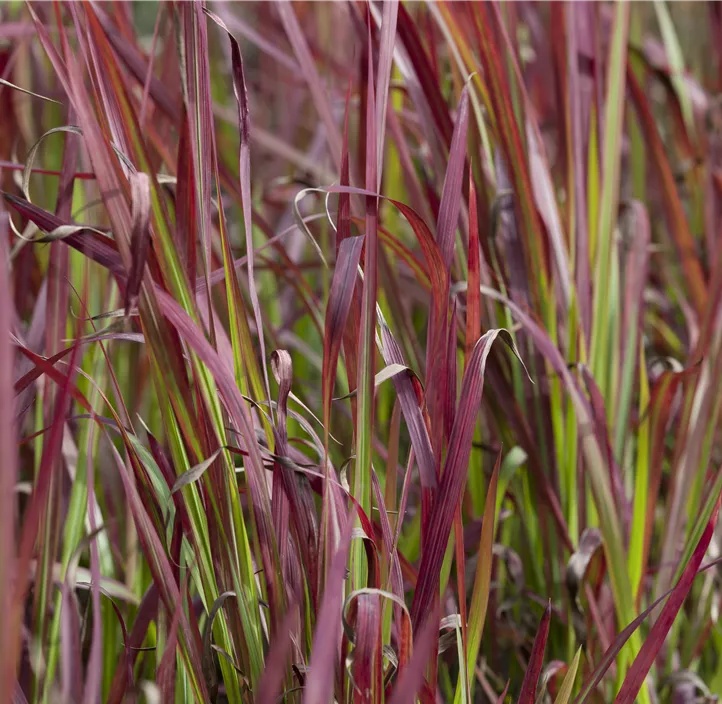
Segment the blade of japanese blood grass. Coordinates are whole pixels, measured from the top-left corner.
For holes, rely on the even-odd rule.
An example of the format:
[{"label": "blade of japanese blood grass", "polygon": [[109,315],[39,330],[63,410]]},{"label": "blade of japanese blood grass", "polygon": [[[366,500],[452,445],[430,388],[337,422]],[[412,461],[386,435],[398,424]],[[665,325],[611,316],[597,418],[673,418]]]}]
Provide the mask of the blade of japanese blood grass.
[{"label": "blade of japanese blood grass", "polygon": [[[189,129],[191,153],[193,157],[194,182],[196,193],[197,234],[203,256],[204,273],[207,283],[210,279],[212,259],[212,221],[211,196],[213,165],[215,158],[215,139],[213,117],[211,109],[210,74],[207,28],[201,3],[185,3],[179,7],[182,31],[177,34],[182,46],[185,73],[182,77]],[[210,292],[208,290],[208,307],[211,341],[215,341],[214,317],[212,311]]]},{"label": "blade of japanese blood grass", "polygon": [[[62,238],[64,242],[111,271],[116,276],[125,276],[125,270],[115,242],[109,238],[103,236],[91,229],[79,228],[75,231],[71,232]],[[4,199],[20,214],[30,219],[43,231],[51,233],[67,223],[59,218],[23,199],[8,193],[3,193]]]},{"label": "blade of japanese blood grass", "polygon": [[292,637],[294,626],[299,616],[297,609],[290,606],[275,637],[271,639],[270,646],[266,659],[266,667],[257,687],[256,702],[273,702],[277,701],[282,689],[283,681],[288,663],[288,659],[293,643]]},{"label": "blade of japanese blood grass", "polygon": [[[469,694],[468,680],[464,677],[466,664],[465,660],[468,634],[467,629],[466,555],[465,551],[462,506],[461,499],[455,508],[453,527],[454,554],[456,569],[456,585],[459,615],[461,622],[461,640],[458,644],[461,674],[460,681]],[[446,354],[446,376],[443,393],[444,411],[444,440],[448,443],[453,427],[457,397],[457,302],[455,298],[451,304],[450,321]],[[432,664],[429,680],[433,687],[436,683],[436,673]],[[441,578],[446,584],[449,578],[446,572]]]},{"label": "blade of japanese blood grass", "polygon": [[416,700],[416,696],[424,682],[424,674],[428,664],[434,656],[434,649],[438,641],[439,618],[437,608],[428,613],[414,640],[414,650],[408,665],[400,672],[392,692],[390,704],[413,704]]},{"label": "blade of japanese blood grass", "polygon": [[[175,701],[176,673],[176,652],[178,637],[178,629],[182,607],[178,607],[171,616],[171,622],[162,656],[156,670],[156,680],[160,693],[161,701]],[[187,570],[181,588],[181,605],[184,601],[191,572]]]},{"label": "blade of japanese blood grass", "polygon": [[[17,442],[15,422],[13,383],[14,353],[11,343],[11,334],[13,327],[12,297],[7,263],[8,223],[8,214],[0,209],[0,396],[4,399],[0,413],[0,444],[3,468],[0,472],[0,498],[2,509],[0,513],[0,607],[12,622],[17,618],[22,618],[19,607],[17,615],[12,600],[15,555],[15,487],[17,479]],[[18,633],[7,627],[0,631],[0,672],[7,689],[12,689],[16,680],[17,642]]]},{"label": "blade of japanese blood grass", "polygon": [[[438,296],[444,306],[448,296],[448,285],[461,206],[462,184],[465,163],[469,110],[468,87],[465,86],[461,95],[451,145],[447,170],[445,176],[436,229],[436,239],[446,272],[445,280],[447,288],[440,290],[432,290],[432,296]],[[427,397],[429,401],[429,411],[436,433],[432,439],[436,460],[440,461],[442,444],[442,434],[446,423],[444,411],[444,383],[443,379],[447,369],[446,349],[447,333],[447,323],[445,315],[442,320],[430,319],[427,336],[426,381]],[[441,322],[441,328],[436,326]]]},{"label": "blade of japanese blood grass", "polygon": [[419,626],[423,615],[429,611],[439,590],[439,576],[450,534],[454,513],[461,498],[477,417],[481,402],[486,362],[492,344],[500,334],[504,335],[512,349],[516,352],[508,332],[502,329],[493,329],[484,334],[476,344],[464,374],[461,390],[461,396],[449,444],[448,452],[426,530],[425,550],[422,555],[419,578],[414,595],[411,612],[413,626]]},{"label": "blade of japanese blood grass", "polygon": [[390,0],[383,4],[383,16],[381,28],[381,35],[379,45],[379,61],[376,85],[377,96],[376,115],[377,153],[376,157],[377,167],[377,177],[376,190],[380,191],[383,172],[383,164],[387,106],[397,22],[399,4],[398,0]]},{"label": "blade of japanese blood grass", "polygon": [[205,280],[197,282],[196,241],[196,224],[197,220],[193,168],[189,145],[190,135],[187,114],[184,113],[183,119],[181,124],[178,144],[176,200],[176,223],[175,236],[178,243],[179,257],[187,273],[187,277],[190,282],[196,281],[196,294],[200,283],[203,290],[207,284]]},{"label": "blade of japanese blood grass", "polygon": [[5,86],[12,89],[20,92],[29,96],[60,105],[63,104],[58,101],[34,92],[28,90],[12,83],[8,81],[3,78],[0,78],[0,85]]},{"label": "blade of japanese blood grass", "polygon": [[[347,382],[349,391],[356,391],[359,367],[358,358],[360,347],[359,339],[361,324],[361,287],[354,287],[351,297],[348,319],[341,331],[345,361]],[[338,266],[340,246],[343,241],[351,237],[351,194],[347,192],[338,194],[336,239],[335,248]],[[352,83],[349,79],[346,97],[344,118],[343,147],[341,158],[340,184],[348,189],[350,181],[349,152],[349,119]],[[328,535],[328,519],[333,526],[340,520],[340,516],[333,516],[333,504],[329,501],[330,497],[326,492],[324,496],[322,538],[324,545],[324,564],[330,564],[334,544],[337,538],[331,544],[327,543],[325,535]],[[357,424],[357,402],[355,397],[350,402],[351,418],[354,429]],[[325,346],[328,341],[324,332],[324,364],[325,362]],[[329,425],[324,422],[324,426],[330,435]],[[327,455],[328,441],[324,438]],[[325,469],[329,465],[326,461]]]},{"label": "blade of japanese blood grass", "polygon": [[522,684],[521,691],[518,700],[518,704],[534,704],[536,697],[536,689],[542,669],[545,648],[549,633],[551,614],[551,603],[549,603],[544,612],[533,645],[529,661]]},{"label": "blade of japanese blood grass", "polygon": [[324,704],[330,700],[333,692],[334,669],[343,664],[339,662],[342,609],[344,598],[344,587],[353,526],[355,522],[355,508],[353,506],[330,566],[326,586],[319,608],[311,651],[309,672],[306,681],[303,696],[303,704]]},{"label": "blade of japanese blood grass", "polygon": [[[319,579],[319,588],[326,578],[326,573],[331,563],[334,546],[338,538],[334,536],[338,529],[339,517],[336,513],[335,503],[330,492],[328,451],[331,426],[331,399],[341,345],[344,347],[349,388],[355,390],[359,312],[358,291],[356,287],[357,271],[363,248],[364,236],[352,238],[350,234],[350,194],[339,194],[336,248],[336,264],[327,303],[323,341],[322,382],[322,399],[325,455],[324,470],[327,480],[324,485],[319,553],[322,557],[324,570]],[[347,94],[346,121],[344,131],[344,151],[342,161],[342,183],[348,182],[348,158],[347,141],[349,96]],[[352,421],[357,421],[353,416],[356,406],[355,396],[351,401]]]},{"label": "blade of japanese blood grass", "polygon": [[234,91],[238,107],[240,143],[239,170],[247,254],[247,268],[249,293],[254,314],[261,356],[267,399],[270,405],[270,389],[267,369],[262,317],[255,283],[253,261],[254,252],[252,226],[251,176],[250,167],[250,118],[247,91],[242,57],[238,43],[221,19],[204,8],[204,12],[227,33],[231,46],[231,53]]},{"label": "blade of japanese blood grass", "polygon": [[[615,231],[617,223],[621,161],[621,151],[619,147],[623,128],[627,41],[629,25],[629,5],[619,4],[614,7],[614,18],[609,52],[602,149],[602,182],[595,250],[595,281],[610,281],[612,258],[615,248]],[[604,398],[611,397],[609,393],[611,381],[608,377],[609,370],[610,320],[614,314],[610,307],[611,297],[606,287],[596,286],[593,297],[593,315],[590,348],[590,368]]]},{"label": "blade of japanese blood grass", "polygon": [[667,152],[656,125],[647,99],[631,67],[627,64],[627,83],[631,100],[641,126],[644,139],[655,167],[664,196],[662,200],[665,209],[670,234],[674,242],[692,303],[700,319],[704,316],[707,299],[707,287],[703,269],[697,254],[697,250],[677,188],[675,178],[667,156]]},{"label": "blade of japanese blood grass", "polygon": [[381,645],[381,612],[379,595],[372,593],[362,593],[355,598],[356,612],[354,635],[355,641],[353,669],[354,691],[354,704],[370,704],[377,701],[381,698],[382,684],[382,669],[383,661]]},{"label": "blade of japanese blood grass", "polygon": [[480,257],[476,191],[474,183],[471,164],[469,170],[469,232],[468,255],[468,285],[466,295],[466,326],[465,349],[465,364],[468,363],[475,342],[481,335],[481,299],[479,287],[481,283],[480,278]]},{"label": "blade of japanese blood grass", "polygon": [[[291,524],[296,535],[296,540],[302,565],[305,571],[310,593],[309,611],[316,613],[316,601],[318,594],[318,527],[316,523],[313,500],[307,483],[301,484],[295,474],[285,463],[277,461],[274,465],[274,484],[279,479],[290,506]],[[276,350],[272,353],[271,362],[273,374],[279,386],[277,408],[277,421],[274,431],[276,454],[278,458],[287,458],[289,451],[287,425],[287,406],[292,380],[292,364],[290,354],[285,350]],[[288,529],[287,525],[279,534],[278,540],[282,540]]]},{"label": "blade of japanese blood grass", "polygon": [[119,660],[111,685],[106,704],[120,704],[124,699],[127,689],[134,686],[133,669],[146,635],[149,625],[154,619],[157,611],[159,598],[158,587],[155,583],[151,583],[141,602],[136,614],[134,624],[124,643],[124,648]]},{"label": "blade of japanese blood grass", "polygon": [[344,238],[338,245],[335,270],[333,275],[325,317],[322,383],[323,425],[327,436],[330,431],[331,411],[331,402],[339,354],[355,288],[357,273],[364,242],[364,236]]},{"label": "blade of japanese blood grass", "polygon": [[585,118],[589,109],[589,91],[582,88],[583,79],[579,66],[580,38],[582,33],[579,27],[583,16],[588,10],[571,3],[566,3],[563,8],[566,18],[568,88],[565,94],[568,104],[570,127],[570,143],[567,148],[571,152],[570,156],[571,170],[573,174],[573,191],[570,187],[570,218],[573,225],[569,230],[570,239],[573,234],[575,260],[574,265],[577,301],[581,324],[586,339],[589,338],[591,327],[591,294],[589,248],[589,234],[587,220],[586,193],[586,179],[584,149]]},{"label": "blade of japanese blood grass", "polygon": [[[593,672],[587,677],[573,704],[582,704],[588,700],[592,692],[600,682],[622,648],[632,635],[653,611],[676,590],[676,586],[655,600],[640,614],[622,630],[618,634],[597,664]],[[722,564],[722,558],[718,558],[703,566],[696,572],[695,577],[704,572]]]},{"label": "blade of japanese blood grass", "polygon": [[650,631],[628,672],[625,680],[615,700],[615,704],[632,704],[636,699],[644,683],[646,677],[670,629],[690,590],[694,579],[713,536],[720,507],[720,497],[718,497],[712,515],[690,560],[685,567],[681,577],[663,608],[659,617]]},{"label": "blade of japanese blood grass", "polygon": [[639,421],[637,437],[637,450],[632,521],[630,532],[628,554],[628,568],[630,583],[635,598],[635,602],[638,606],[642,593],[640,588],[643,583],[642,579],[646,565],[645,554],[645,542],[648,505],[647,501],[651,487],[649,482],[650,470],[650,420],[648,416],[648,407],[650,398],[649,385],[644,346],[640,344],[638,353],[639,367],[638,377],[639,393]]},{"label": "blade of japanese blood grass", "polygon": [[496,704],[504,704],[509,688],[510,684],[510,680],[507,680],[507,681],[502,692],[499,696],[496,701]]},{"label": "blade of japanese blood grass", "polygon": [[172,486],[170,492],[172,494],[176,493],[189,484],[200,479],[222,452],[224,448],[218,448],[210,457],[181,474],[175,481]]},{"label": "blade of japanese blood grass", "polygon": [[[374,196],[365,196],[365,228],[366,232],[361,327],[361,342],[357,381],[358,396],[356,434],[356,455],[353,479],[353,494],[366,514],[370,516],[371,504],[372,438],[374,418],[374,396],[376,315],[378,268],[377,262],[378,252],[377,224],[378,218],[378,198]],[[366,191],[373,192],[376,186],[377,174],[375,116],[375,98],[373,80],[373,52],[369,25],[368,32],[368,71],[366,113]],[[366,586],[366,569],[363,563],[362,545],[356,544],[353,548],[353,572],[355,589]]]},{"label": "blade of japanese blood grass", "polygon": [[[501,462],[501,452],[497,457],[487,491],[484,509],[476,570],[472,593],[471,606],[469,613],[468,630],[469,635],[466,645],[466,656],[467,678],[470,689],[469,694],[473,694],[474,674],[484,628],[489,599],[493,558],[493,546],[496,523],[496,514],[498,479]],[[455,700],[455,704],[459,704],[462,700],[462,689],[457,685]]]},{"label": "blade of japanese blood grass", "polygon": [[[284,482],[284,467],[282,462],[276,460],[273,465],[273,474],[271,500],[271,506],[282,571],[289,570],[288,565],[290,510],[290,492],[283,489],[285,484],[289,484],[291,489],[295,489],[295,482],[292,476],[289,481]],[[288,395],[291,387],[291,360],[286,350],[274,351],[274,359],[272,363],[274,375],[278,384],[277,421],[273,428],[275,453],[280,459],[284,459],[288,453],[287,428],[286,424]],[[299,542],[301,549],[305,549],[303,536]],[[294,506],[294,513],[299,510],[298,506]]]},{"label": "blade of japanese blood grass", "polygon": [[[422,489],[422,497],[425,492],[430,500],[432,492],[437,488],[436,467],[428,431],[421,408],[420,394],[413,377],[409,372],[396,374],[392,379],[407,427],[419,468],[419,473]],[[398,344],[384,321],[381,321],[381,353],[385,363],[404,365],[404,359]]]},{"label": "blade of japanese blood grass", "polygon": [[[351,208],[350,193],[346,192],[340,192],[338,198],[336,236],[335,248],[337,256],[340,244],[343,240],[351,236]],[[352,84],[349,79],[346,96],[344,116],[343,146],[341,157],[340,180],[340,185],[344,187],[350,187],[349,142],[349,117],[351,101],[351,94]]]},{"label": "blade of japanese blood grass", "polygon": [[138,294],[143,277],[149,243],[150,199],[150,186],[147,174],[141,173],[131,174],[130,180],[132,199],[132,227],[131,242],[132,262],[128,277],[125,294],[125,312],[127,316],[137,300]]}]

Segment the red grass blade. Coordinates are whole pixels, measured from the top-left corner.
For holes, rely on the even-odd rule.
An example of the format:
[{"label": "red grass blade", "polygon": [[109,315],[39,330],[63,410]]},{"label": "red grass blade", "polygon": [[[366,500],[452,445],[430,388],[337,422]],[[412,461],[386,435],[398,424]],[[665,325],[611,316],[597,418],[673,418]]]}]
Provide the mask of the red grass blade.
[{"label": "red grass blade", "polygon": [[[126,272],[114,241],[88,228],[80,227],[62,237],[62,241],[109,270],[117,277],[125,278]],[[51,233],[69,223],[23,199],[4,192],[3,197],[17,212],[31,220],[43,231]]]},{"label": "red grass blade", "polygon": [[668,633],[690,590],[703,558],[711,542],[717,522],[722,497],[718,497],[713,513],[696,548],[679,581],[672,591],[657,620],[647,636],[638,654],[628,671],[624,682],[615,700],[615,704],[633,704],[656,657],[663,644]]},{"label": "red grass blade", "polygon": [[292,629],[299,616],[296,608],[289,608],[275,636],[271,641],[270,647],[265,661],[266,665],[264,672],[258,684],[256,698],[260,702],[271,702],[276,701],[281,691],[284,676],[288,664],[287,660],[293,644],[292,639]]},{"label": "red grass blade", "polygon": [[436,237],[447,272],[450,268],[454,251],[455,237],[461,205],[462,185],[464,171],[469,113],[469,101],[468,88],[464,86],[459,103],[456,121],[453,134],[437,222]]},{"label": "red grass blade", "polygon": [[346,578],[347,566],[355,510],[353,509],[331,564],[326,582],[326,587],[319,609],[311,652],[310,668],[303,696],[303,704],[320,704],[330,701],[333,689],[334,670],[338,664],[340,640],[338,636],[341,623],[344,585]]},{"label": "red grass blade", "polygon": [[357,271],[363,247],[364,236],[345,238],[339,243],[335,270],[333,275],[325,319],[322,380],[323,424],[328,433],[330,427],[331,402],[336,373],[338,358],[353,298],[357,276]]},{"label": "red grass blade", "polygon": [[535,639],[519,697],[518,704],[534,704],[536,696],[536,692],[537,686],[543,665],[544,653],[549,633],[551,614],[551,603],[549,603],[546,608],[542,617]]},{"label": "red grass blade", "polygon": [[[300,484],[291,469],[282,461],[275,461],[274,466],[274,493],[279,480],[290,509],[291,524],[295,532],[298,549],[310,588],[311,605],[315,608],[318,589],[318,527],[316,523],[312,497],[306,485]],[[279,386],[277,409],[277,422],[274,428],[274,436],[276,447],[276,457],[285,459],[289,454],[288,435],[286,422],[288,411],[288,398],[291,390],[292,374],[291,355],[285,350],[277,350],[272,353],[271,363],[274,376]],[[288,519],[285,524],[281,526],[276,538],[279,543],[288,537]]]},{"label": "red grass blade", "polygon": [[107,704],[120,704],[124,700],[127,689],[132,688],[134,684],[134,667],[151,621],[155,618],[158,607],[159,596],[157,583],[152,583],[145,595],[138,609],[133,627],[124,644],[124,653],[119,662],[110,689]]},{"label": "red grass blade", "polygon": [[381,618],[380,599],[378,594],[362,593],[356,599],[355,637],[356,641],[354,651],[354,701],[358,704],[370,704],[379,700],[381,695],[382,660],[381,641]]},{"label": "red grass blade", "polygon": [[413,626],[418,626],[424,614],[429,611],[438,592],[440,571],[449,537],[454,514],[463,489],[477,415],[480,407],[484,382],[484,371],[492,343],[504,330],[495,329],[487,332],[476,344],[464,374],[459,404],[443,471],[426,532],[426,541],[411,611]]},{"label": "red grass blade", "polygon": [[[587,701],[591,693],[598,684],[630,637],[651,613],[666,599],[675,591],[676,587],[663,594],[657,599],[619,633],[604,654],[593,671],[584,683],[579,694],[573,704],[582,704]],[[703,572],[722,564],[722,558],[718,558],[700,568],[695,577]]]},{"label": "red grass blade", "polygon": [[[16,552],[15,525],[15,487],[17,479],[17,442],[15,420],[13,382],[12,377],[15,357],[11,342],[13,312],[11,305],[12,300],[7,263],[8,214],[0,210],[0,396],[4,399],[0,413],[0,447],[2,451],[2,469],[0,473],[0,546],[0,606],[3,614],[11,614]],[[0,671],[7,690],[14,689],[16,674],[16,646],[14,630],[5,626],[0,632]]]},{"label": "red grass blade", "polygon": [[[421,408],[421,396],[418,382],[415,376],[409,371],[393,375],[392,379],[407,427],[419,468],[419,473],[422,489],[432,491],[437,487],[436,466],[428,432]],[[393,364],[406,366],[401,350],[386,324],[382,321],[380,325],[382,346],[381,353],[387,365]]]},{"label": "red grass blade", "polygon": [[396,33],[399,4],[398,0],[390,0],[383,4],[383,14],[379,47],[379,59],[376,85],[377,95],[376,115],[375,119],[376,123],[375,128],[378,146],[376,159],[378,171],[376,189],[380,192],[383,173],[382,164],[383,166],[387,105],[394,47]]},{"label": "red grass blade", "polygon": [[465,359],[468,363],[474,345],[481,335],[480,255],[479,230],[477,211],[477,199],[471,166],[469,170],[469,231],[468,254],[468,283],[466,295],[466,322]]},{"label": "red grass blade", "polygon": [[438,634],[439,622],[438,613],[435,609],[428,614],[414,641],[414,651],[408,664],[401,672],[393,689],[390,704],[413,704],[416,700],[416,695],[422,687],[424,682],[424,673],[429,662],[433,656],[435,646],[438,641]]}]

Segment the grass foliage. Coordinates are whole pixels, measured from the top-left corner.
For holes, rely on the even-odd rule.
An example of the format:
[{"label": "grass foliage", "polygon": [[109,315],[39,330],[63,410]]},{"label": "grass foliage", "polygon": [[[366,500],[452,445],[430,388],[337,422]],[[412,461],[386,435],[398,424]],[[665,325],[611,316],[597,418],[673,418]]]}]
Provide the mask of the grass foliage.
[{"label": "grass foliage", "polygon": [[366,3],[7,3],[0,8],[0,167],[4,197],[0,211],[0,703],[190,702],[421,703],[711,702],[722,689],[722,636],[716,526],[721,494],[722,237],[722,12],[718,3],[420,3],[389,1]]}]

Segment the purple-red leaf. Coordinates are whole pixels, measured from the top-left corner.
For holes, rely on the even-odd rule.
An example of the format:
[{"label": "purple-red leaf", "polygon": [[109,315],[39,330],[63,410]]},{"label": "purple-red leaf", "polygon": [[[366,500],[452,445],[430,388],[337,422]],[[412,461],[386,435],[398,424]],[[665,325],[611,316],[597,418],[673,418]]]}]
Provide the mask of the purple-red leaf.
[{"label": "purple-red leaf", "polygon": [[269,650],[265,659],[266,665],[257,687],[257,702],[272,702],[277,700],[281,690],[284,675],[286,671],[288,655],[291,650],[294,624],[298,619],[298,611],[294,608],[289,608],[275,636],[271,641]]},{"label": "purple-red leaf", "polygon": [[502,333],[508,336],[507,332],[501,329],[493,329],[484,334],[476,344],[465,371],[462,383],[461,396],[450,440],[443,472],[425,535],[425,545],[411,611],[413,626],[418,626],[424,614],[428,612],[439,589],[439,577],[457,505],[460,500],[466,476],[472,441],[482,397],[486,362],[492,343]]},{"label": "purple-red leaf", "polygon": [[414,641],[414,651],[408,664],[400,673],[389,704],[413,704],[416,699],[416,695],[422,687],[424,680],[424,674],[429,661],[433,656],[434,647],[438,641],[439,618],[437,610],[432,610],[427,616]]},{"label": "purple-red leaf", "polygon": [[549,633],[551,614],[551,603],[549,603],[546,608],[542,617],[535,639],[519,697],[518,704],[534,704],[536,696],[536,691],[543,664],[544,653]]},{"label": "purple-red leaf", "polygon": [[462,185],[464,172],[469,112],[469,103],[468,88],[464,87],[460,99],[445,178],[437,222],[437,232],[436,236],[444,263],[448,272],[453,258],[455,239],[461,205]]},{"label": "purple-red leaf", "polygon": [[330,432],[330,421],[331,401],[338,359],[345,329],[351,307],[364,239],[364,237],[347,237],[339,243],[335,269],[329,294],[329,299],[325,319],[322,379],[323,420],[324,428]]},{"label": "purple-red leaf", "polygon": [[[21,609],[16,612],[9,612],[13,591],[16,542],[15,535],[15,506],[16,500],[15,487],[17,479],[17,444],[12,376],[15,356],[11,341],[11,333],[13,326],[12,294],[10,289],[7,246],[8,228],[8,214],[1,210],[0,215],[0,395],[3,400],[0,412],[0,447],[2,468],[0,478],[0,608],[14,620],[22,618]],[[0,632],[0,673],[7,688],[12,688],[16,676],[17,631],[6,626]]]},{"label": "purple-red leaf", "polygon": [[638,654],[628,671],[624,682],[615,700],[615,704],[633,704],[655,659],[665,640],[690,590],[703,558],[710,544],[716,525],[722,497],[718,497],[715,507],[699,542],[696,547],[677,584],[672,591],[657,620],[647,636]]},{"label": "purple-red leaf", "polygon": [[326,588],[320,603],[311,651],[310,670],[306,682],[303,698],[304,704],[321,704],[329,701],[332,695],[334,674],[340,652],[340,639],[344,585],[346,578],[347,566],[355,509],[352,509],[352,513],[348,518],[346,527],[331,563],[326,582]]}]

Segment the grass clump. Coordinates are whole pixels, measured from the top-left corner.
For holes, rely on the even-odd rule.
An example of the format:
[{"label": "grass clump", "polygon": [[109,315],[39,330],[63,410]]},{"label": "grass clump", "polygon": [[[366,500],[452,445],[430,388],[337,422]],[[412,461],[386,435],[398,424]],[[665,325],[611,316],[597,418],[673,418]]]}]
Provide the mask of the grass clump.
[{"label": "grass clump", "polygon": [[711,701],[722,688],[717,526],[722,484],[719,435],[722,277],[719,82],[721,15],[717,5],[392,3],[10,3],[1,10],[2,271],[0,275],[0,570],[2,702],[504,702]]}]

